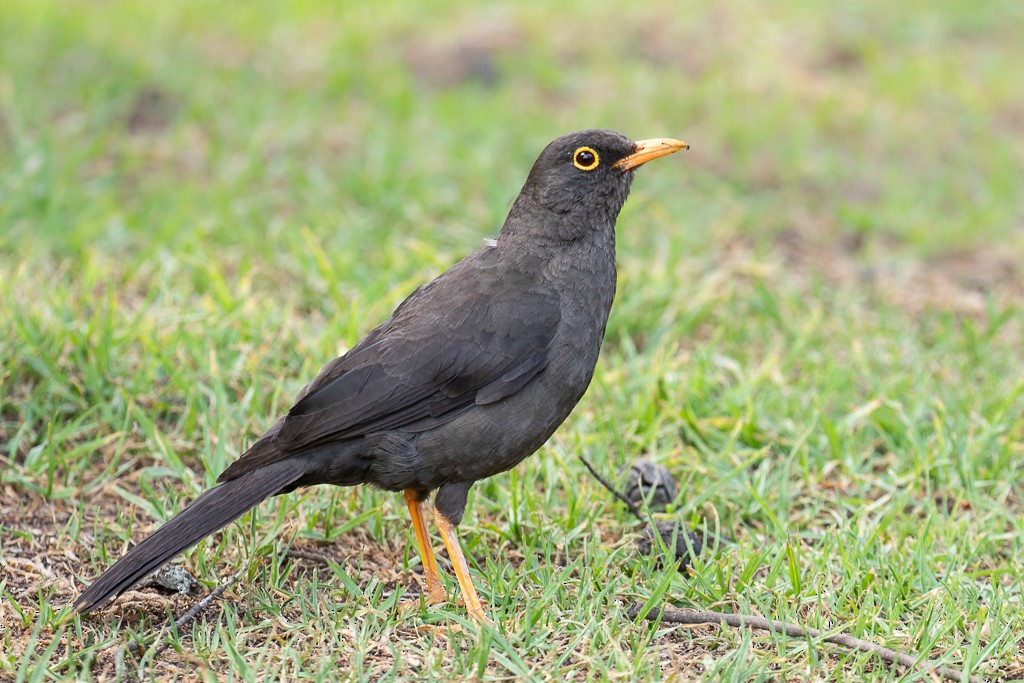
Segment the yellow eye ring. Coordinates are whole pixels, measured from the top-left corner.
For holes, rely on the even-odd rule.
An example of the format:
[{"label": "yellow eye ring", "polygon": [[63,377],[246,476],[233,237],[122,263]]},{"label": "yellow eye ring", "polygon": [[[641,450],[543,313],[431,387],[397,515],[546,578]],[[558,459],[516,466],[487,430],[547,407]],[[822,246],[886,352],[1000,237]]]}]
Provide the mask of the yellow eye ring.
[{"label": "yellow eye ring", "polygon": [[572,157],[574,166],[579,169],[585,171],[591,171],[595,169],[599,166],[600,160],[598,153],[592,148],[584,146],[579,148],[574,152]]}]

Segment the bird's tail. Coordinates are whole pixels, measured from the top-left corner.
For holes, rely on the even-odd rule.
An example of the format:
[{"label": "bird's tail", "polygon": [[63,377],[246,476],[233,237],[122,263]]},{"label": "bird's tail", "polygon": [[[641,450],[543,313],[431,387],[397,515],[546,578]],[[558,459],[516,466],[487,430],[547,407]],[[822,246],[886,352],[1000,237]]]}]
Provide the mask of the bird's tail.
[{"label": "bird's tail", "polygon": [[136,546],[97,579],[75,602],[72,608],[83,615],[121,594],[176,555],[193,546],[206,536],[225,526],[267,498],[299,480],[307,469],[301,458],[292,458],[264,466],[222,484],[204,493],[184,510]]}]

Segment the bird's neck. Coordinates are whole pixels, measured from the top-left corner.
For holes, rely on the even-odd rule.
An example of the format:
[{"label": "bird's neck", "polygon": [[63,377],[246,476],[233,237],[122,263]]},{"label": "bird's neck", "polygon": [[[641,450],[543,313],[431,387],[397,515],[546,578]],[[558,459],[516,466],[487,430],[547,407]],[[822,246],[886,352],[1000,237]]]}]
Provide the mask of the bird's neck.
[{"label": "bird's neck", "polygon": [[507,267],[539,278],[538,285],[558,292],[562,301],[562,319],[572,319],[577,326],[593,328],[593,338],[599,341],[603,335],[616,290],[616,265],[614,224],[611,220],[591,221],[588,230],[572,240],[562,240],[539,238],[531,231],[503,230],[499,236],[497,246]]},{"label": "bird's neck", "polygon": [[629,192],[628,185],[607,195],[586,197],[586,201],[578,196],[575,201],[553,202],[528,183],[515,200],[502,228],[499,238],[515,238],[546,247],[579,242],[586,243],[593,242],[594,238],[609,238],[614,249],[614,224]]}]

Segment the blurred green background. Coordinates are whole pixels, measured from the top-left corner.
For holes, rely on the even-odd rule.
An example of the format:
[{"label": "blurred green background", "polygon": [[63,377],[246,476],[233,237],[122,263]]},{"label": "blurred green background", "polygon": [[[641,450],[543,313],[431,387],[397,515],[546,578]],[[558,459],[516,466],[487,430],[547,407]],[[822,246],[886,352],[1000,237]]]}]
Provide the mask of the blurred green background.
[{"label": "blurred green background", "polygon": [[[655,173],[637,189],[667,204],[694,248],[738,234],[764,239],[798,226],[821,239],[855,235],[931,249],[1009,241],[1020,248],[1022,95],[1012,67],[1020,55],[1021,9],[1013,2],[836,3],[827,10],[805,3],[580,3],[555,10],[542,3],[462,6],[445,3],[235,3],[216,10],[203,3],[5,3],[2,49],[4,122],[3,226],[8,248],[39,240],[52,253],[173,249],[187,254],[210,244],[256,252],[305,224],[340,248],[368,222],[379,237],[455,244],[500,223],[508,199],[542,144],[566,130],[608,126],[638,137],[674,134],[694,141],[687,161]],[[630,247],[649,247],[656,235],[624,237]]]},{"label": "blurred green background", "polygon": [[[52,614],[152,519],[165,519],[216,477],[324,363],[389,314],[407,293],[495,234],[539,150],[558,134],[605,126],[634,137],[683,137],[693,149],[643,168],[619,221],[619,293],[596,381],[576,413],[548,446],[519,469],[476,487],[464,532],[506,636],[424,664],[435,676],[530,677],[543,668],[641,680],[680,675],[736,680],[803,673],[820,664],[813,652],[776,644],[752,653],[749,637],[709,632],[672,640],[660,658],[635,656],[664,635],[650,626],[604,623],[624,593],[644,599],[668,586],[653,561],[623,574],[625,515],[576,463],[583,452],[611,476],[641,453],[667,464],[682,484],[673,512],[694,526],[713,516],[741,545],[696,567],[695,581],[674,580],[668,594],[690,606],[728,605],[773,616],[843,624],[862,637],[950,656],[955,666],[1007,675],[1024,672],[1019,646],[1022,514],[1024,279],[1024,4],[1008,1],[612,3],[295,2],[170,3],[5,0],[0,11],[0,507],[5,674],[17,678],[44,662],[51,677],[76,677],[109,665],[100,653],[120,633],[88,622],[58,655],[38,649],[65,636]],[[231,548],[246,542],[275,553],[273,536],[335,543],[366,525],[360,544],[409,545],[402,504],[394,495],[360,490],[290,496],[255,513],[265,546],[234,526],[209,563],[206,545],[190,556],[206,580],[243,561]],[[373,577],[333,586],[323,613],[287,616],[316,634],[359,608],[355,590],[376,591]],[[191,634],[217,670],[257,679],[214,636],[243,617]],[[828,660],[836,679],[889,680],[890,672],[859,656]],[[34,583],[15,574],[12,558],[47,556],[55,571]],[[587,558],[577,573],[558,574],[549,559],[569,546]],[[405,675],[396,653],[387,666],[354,660],[351,675]],[[528,602],[553,605],[554,623],[536,622]],[[402,645],[422,655],[431,645],[413,630]],[[270,667],[303,643],[287,639]],[[536,628],[559,634],[538,645]]]}]

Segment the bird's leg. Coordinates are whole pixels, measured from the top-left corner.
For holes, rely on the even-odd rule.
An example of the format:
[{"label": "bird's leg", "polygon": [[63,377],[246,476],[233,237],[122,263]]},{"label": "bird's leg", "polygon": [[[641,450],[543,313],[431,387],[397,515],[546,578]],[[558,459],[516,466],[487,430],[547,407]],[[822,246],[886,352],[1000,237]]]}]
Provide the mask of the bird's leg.
[{"label": "bird's leg", "polygon": [[438,569],[428,534],[422,508],[425,498],[413,489],[405,489],[404,495],[412,520],[420,556],[423,567],[429,603],[434,604],[446,601],[446,595],[438,574]]},{"label": "bird's leg", "polygon": [[454,525],[442,514],[435,507],[434,518],[446,547],[457,577],[469,615],[478,623],[493,624],[484,611],[469,574],[469,568],[456,534]]}]

